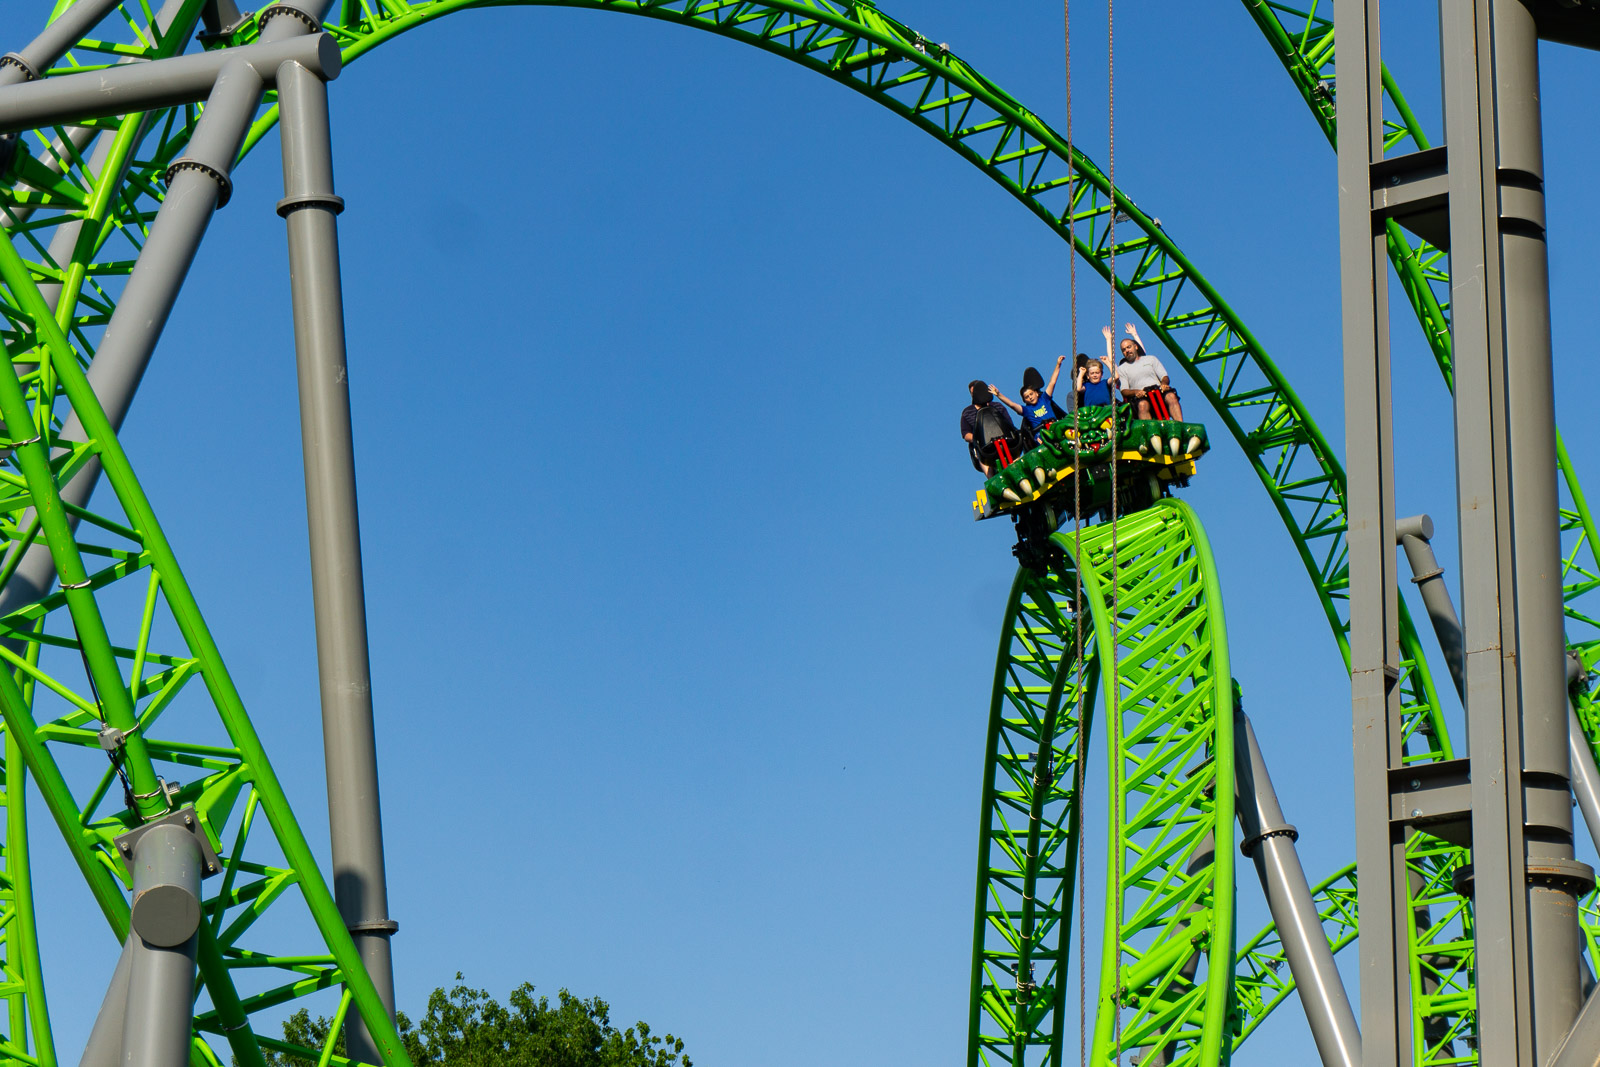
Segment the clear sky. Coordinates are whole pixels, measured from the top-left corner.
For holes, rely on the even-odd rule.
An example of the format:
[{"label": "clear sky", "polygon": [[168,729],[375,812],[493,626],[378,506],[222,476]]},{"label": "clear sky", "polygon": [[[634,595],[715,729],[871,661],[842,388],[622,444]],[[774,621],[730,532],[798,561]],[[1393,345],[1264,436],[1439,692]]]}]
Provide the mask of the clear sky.
[{"label": "clear sky", "polygon": [[[957,1063],[963,1054],[983,743],[998,627],[1013,569],[1008,527],[969,521],[974,477],[955,428],[971,377],[1017,387],[1024,366],[1098,344],[1110,296],[1080,270],[1076,339],[1064,243],[957,155],[854,92],[756,49],[647,19],[555,9],[500,9],[452,15],[363,57],[331,87],[362,510],[399,1000],[412,1014],[457,972],[501,995],[521,981],[610,1000],[616,1020],[678,1033],[702,1067]],[[276,144],[270,138],[236,175],[236,195],[214,224],[123,436],[309,833],[325,855],[325,813],[292,345]],[[1264,342],[1334,442],[1342,438],[1333,154],[1239,2],[1119,4],[1115,23],[1117,180],[1177,240]],[[1234,665],[1313,880],[1353,858],[1347,683],[1304,569],[1247,463],[1220,429],[1188,498],[1208,526],[1224,582]],[[1593,198],[1593,56],[1547,48],[1545,92],[1559,409],[1567,442],[1585,466],[1600,440],[1592,423]],[[1060,7],[902,0],[886,11],[943,43],[1060,129],[1066,113]],[[74,1063],[116,952],[36,805],[42,934],[63,1060]],[[1406,310],[1395,328],[1402,513],[1432,512],[1445,565],[1455,560],[1449,400]],[[1074,12],[1075,130],[1090,157],[1107,162],[1105,8]],[[1392,23],[1388,48],[1402,84],[1431,122],[1438,61],[1431,24]],[[1247,1047],[1243,1063],[1310,1062],[1303,1018],[1287,1004]],[[1259,888],[1241,867],[1241,939],[1266,920]],[[1102,864],[1104,799],[1091,807],[1092,870]]]}]

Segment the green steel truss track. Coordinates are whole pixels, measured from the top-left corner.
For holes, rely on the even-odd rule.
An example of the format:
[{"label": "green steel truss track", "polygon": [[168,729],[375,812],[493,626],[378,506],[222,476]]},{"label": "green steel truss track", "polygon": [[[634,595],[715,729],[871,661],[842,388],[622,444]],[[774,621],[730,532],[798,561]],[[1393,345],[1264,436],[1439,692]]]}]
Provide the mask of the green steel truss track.
[{"label": "green steel truss track", "polygon": [[1076,570],[1069,551],[1067,572],[1040,577],[1020,569],[1009,598],[997,662],[986,747],[982,826],[980,833],[968,1061],[1062,1064],[1069,955],[1080,831],[1077,792],[1081,756],[1087,750],[1092,721],[1095,661],[1090,657],[1076,670],[1080,637],[1086,652],[1093,648],[1093,628],[1078,635],[1073,626]]},{"label": "green steel truss track", "polygon": [[1167,1064],[1209,1067],[1231,1050],[1227,1027],[1233,976],[1234,920],[1234,795],[1233,690],[1219,584],[1208,542],[1190,507],[1171,500],[1093,531],[1099,535],[1084,538],[1079,566],[1100,649],[1114,650],[1116,671],[1107,663],[1100,672],[1105,701],[1121,718],[1111,738],[1113,770],[1122,785],[1111,792],[1113,853],[1108,876],[1103,943],[1116,949],[1103,952],[1091,1063],[1119,1065],[1125,1049],[1164,1049]]},{"label": "green steel truss track", "polygon": [[[977,899],[970,1062],[1063,1064],[1066,982],[1081,810],[1076,801],[1095,700],[1111,708],[1113,683],[1119,687],[1120,729],[1111,732],[1125,786],[1117,802],[1122,835],[1110,851],[1103,944],[1119,949],[1103,953],[1091,1061],[1114,1065],[1117,1049],[1164,1048],[1170,1064],[1216,1064],[1231,1041],[1229,1013],[1233,989],[1233,789],[1232,690],[1218,582],[1207,541],[1191,509],[1171,499],[1119,522],[1055,535],[1067,556],[1062,571],[1042,577],[1020,570],[1010,598],[991,707]],[[1251,1005],[1256,1020],[1283,996],[1261,991],[1260,974],[1276,975],[1283,965],[1265,933],[1250,943]],[[1116,648],[1115,672],[1101,652]]]},{"label": "green steel truss track", "polygon": [[[991,177],[1063,238],[1075,227],[1074,250],[1110,281],[1187,371],[1249,459],[1289,530],[1341,648],[1345,648],[1343,474],[1331,449],[1260,344],[1165,232],[1048,126],[959,58],[870,6],[813,0],[635,0],[528,0],[529,5],[585,7],[641,15],[703,29],[773,52],[845,84],[932,134]],[[91,652],[74,626],[86,598],[139,602],[137,637],[96,649],[91,662],[109,684],[111,668],[155,672],[123,679],[141,730],[165,712],[189,680],[200,679],[226,735],[205,746],[188,738],[151,745],[128,765],[144,780],[163,762],[202,770],[182,795],[195,798],[229,866],[229,881],[210,902],[215,937],[233,936],[203,968],[211,1005],[196,1016],[200,1032],[226,1032],[241,1062],[259,1062],[244,1015],[344,981],[361,988],[336,930],[308,956],[236,948],[237,939],[292,885],[299,884],[319,927],[335,922],[320,910],[325,890],[272,775],[263,755],[232,735],[255,736],[192,603],[170,607],[189,596],[173,563],[151,566],[155,541],[168,551],[128,468],[113,482],[123,514],[76,516],[97,540],[81,542],[12,521],[9,561],[24,540],[43,540],[71,566],[71,554],[106,562],[88,587],[53,596],[7,622],[26,652],[13,665],[21,687],[16,744],[31,773],[47,785],[46,796],[119,937],[127,918],[104,839],[132,817],[104,800],[114,789],[103,767],[91,786],[70,788],[50,769],[59,749],[94,756],[93,720],[106,694],[69,680],[73,657]],[[94,123],[115,138],[110,162],[94,172],[60,129],[37,131],[17,182],[0,194],[23,266],[13,270],[7,340],[41,445],[57,446],[52,468],[23,476],[23,448],[7,469],[23,507],[116,443],[112,434],[62,444],[55,436],[69,406],[93,401],[67,394],[81,377],[65,366],[69,348],[81,367],[91,356],[163,193],[162,175],[186,143],[198,110],[191,107]],[[456,10],[507,5],[503,0],[345,2],[331,25],[348,62],[403,32]],[[1432,759],[1450,755],[1431,678],[1409,618],[1404,621],[1403,677],[1410,759]],[[147,30],[148,10],[130,1],[121,12],[125,40],[84,41],[52,74],[180,48],[200,6],[196,0],[179,16],[185,31],[164,37]],[[1242,1037],[1287,993],[1287,983],[1260,976],[1273,973],[1270,930],[1250,943],[1233,1026]],[[33,995],[11,1004],[11,1041],[0,1053],[31,1063],[17,1020],[44,1017],[37,962],[19,922],[7,928],[5,966]],[[1338,879],[1319,896],[1331,940],[1338,944],[1349,918]],[[243,859],[244,847],[261,836],[259,811],[288,862]],[[1029,1045],[1059,1022],[1053,1009],[1012,1018]],[[68,255],[49,255],[50,232],[67,221],[82,221],[82,234]],[[5,852],[7,884],[26,885],[24,843]],[[180,615],[186,622],[160,660],[149,642]],[[237,981],[284,971],[277,984],[259,983],[233,1008]],[[40,287],[55,299],[56,337],[32,298]],[[245,150],[267,133],[276,119],[270,96]],[[147,582],[146,595],[111,596],[130,583]],[[1059,919],[1038,917],[1034,930],[1062,929]],[[974,1011],[992,1016],[974,980]],[[1114,250],[1108,225],[1114,211],[1120,225]],[[197,1041],[197,1056],[214,1062],[214,1053]],[[231,43],[253,38],[251,23]],[[371,1010],[357,987],[357,1011]],[[215,785],[231,776],[237,791]]]}]

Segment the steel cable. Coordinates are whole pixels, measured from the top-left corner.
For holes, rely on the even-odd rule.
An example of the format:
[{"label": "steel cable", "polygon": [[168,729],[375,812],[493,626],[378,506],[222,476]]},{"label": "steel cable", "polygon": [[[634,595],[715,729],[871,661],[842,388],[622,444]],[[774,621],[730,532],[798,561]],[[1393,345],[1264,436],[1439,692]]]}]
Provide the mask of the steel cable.
[{"label": "steel cable", "polygon": [[[1111,723],[1111,745],[1112,871],[1114,882],[1114,927],[1113,931],[1114,979],[1110,993],[1112,1000],[1114,1063],[1121,1064],[1122,1046],[1120,1015],[1122,994],[1123,856],[1123,741],[1120,714],[1120,579],[1118,553],[1118,409],[1113,395],[1111,436],[1110,507],[1111,638],[1109,651],[1111,678],[1109,712]],[[1117,310],[1115,226],[1117,219],[1115,155],[1114,50],[1114,0],[1107,0],[1107,83],[1109,219],[1107,229],[1108,272],[1110,277],[1110,326],[1114,341]]]},{"label": "steel cable", "polygon": [[[1071,668],[1078,673],[1076,720],[1077,729],[1073,801],[1078,825],[1076,895],[1078,939],[1079,1047],[1080,1067],[1087,1067],[1087,1012],[1086,835],[1084,769],[1087,756],[1086,718],[1089,695],[1082,681],[1086,676],[1083,660],[1081,562],[1082,500],[1081,496],[1082,438],[1081,408],[1077,392],[1076,346],[1078,335],[1076,269],[1077,255],[1069,255],[1070,353],[1073,359],[1073,396],[1070,408],[1074,422],[1073,455],[1074,509],[1074,556],[1073,609],[1074,657]],[[1063,0],[1066,101],[1066,136],[1069,173],[1066,218],[1069,244],[1075,246],[1076,181],[1072,163],[1073,127],[1070,14],[1070,0]]]}]

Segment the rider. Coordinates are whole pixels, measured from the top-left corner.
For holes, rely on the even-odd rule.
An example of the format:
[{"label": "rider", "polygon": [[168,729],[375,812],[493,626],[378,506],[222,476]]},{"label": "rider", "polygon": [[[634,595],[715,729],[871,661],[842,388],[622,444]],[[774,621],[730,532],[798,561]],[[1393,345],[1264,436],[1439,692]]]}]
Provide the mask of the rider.
[{"label": "rider", "polygon": [[1018,404],[1006,397],[994,386],[989,387],[998,400],[1019,414],[1025,431],[1031,436],[1036,436],[1038,431],[1066,413],[1055,403],[1053,396],[1066,355],[1058,355],[1050,381],[1047,386],[1040,371],[1031,366],[1025,369],[1021,393],[1022,403]]},{"label": "rider", "polygon": [[972,404],[963,409],[960,420],[960,431],[972,454],[974,463],[986,477],[992,475],[995,469],[1006,456],[998,450],[1003,447],[1010,451],[1003,439],[1016,434],[1016,429],[1005,407],[995,400],[988,384],[980,379],[968,383]]},{"label": "rider", "polygon": [[[1131,338],[1121,341],[1122,362],[1116,366],[1116,383],[1133,408],[1137,419],[1162,419],[1183,420],[1178,395],[1171,385],[1170,379],[1160,361],[1145,351],[1135,326],[1130,323],[1124,326]],[[1113,355],[1113,334],[1110,326],[1102,327],[1108,361]]]},{"label": "rider", "polygon": [[1076,379],[1078,403],[1079,408],[1094,406],[1110,406],[1116,402],[1116,372],[1109,360],[1091,360],[1085,353],[1079,353],[1079,363]]}]

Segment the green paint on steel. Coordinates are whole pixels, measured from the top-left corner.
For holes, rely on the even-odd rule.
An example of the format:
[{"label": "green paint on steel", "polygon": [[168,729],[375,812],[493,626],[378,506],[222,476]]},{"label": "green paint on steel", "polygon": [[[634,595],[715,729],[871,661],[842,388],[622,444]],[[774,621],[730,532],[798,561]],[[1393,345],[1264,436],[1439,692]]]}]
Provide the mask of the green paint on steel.
[{"label": "green paint on steel", "polygon": [[[1008,603],[995,674],[987,740],[979,846],[969,1020],[968,1065],[986,1062],[1061,1064],[1079,836],[1077,781],[1091,726],[1096,664],[1089,658],[1076,670],[1078,636],[1073,626],[1075,577],[1069,559],[1068,572],[1041,576],[1019,569]],[[1086,627],[1082,642],[1092,648],[1094,632]]]},{"label": "green paint on steel", "polygon": [[[1020,570],[1010,598],[996,669],[989,729],[975,922],[970,1063],[1061,1064],[1079,828],[1078,781],[1096,699],[1109,708],[1114,672],[1122,721],[1121,841],[1108,852],[1107,892],[1123,894],[1107,902],[1102,964],[1094,1028],[1093,1063],[1114,1063],[1116,1050],[1165,1048],[1171,1064],[1216,1064],[1232,1046],[1228,1017],[1233,997],[1233,796],[1232,687],[1216,569],[1199,523],[1186,505],[1170,500],[1111,524],[1055,535],[1067,558],[1060,572],[1039,576]],[[1272,952],[1266,932],[1251,942],[1259,967]],[[1252,1003],[1263,1014],[1279,1001],[1256,996]],[[1103,650],[1115,647],[1118,670],[1111,672]],[[1116,536],[1118,563],[1113,576],[1110,540]]]},{"label": "green paint on steel", "polygon": [[[1234,863],[1233,689],[1220,587],[1208,542],[1191,508],[1177,500],[1167,500],[1082,535],[1078,570],[1094,625],[1097,657],[1114,650],[1116,671],[1107,658],[1100,670],[1103,703],[1120,714],[1121,752],[1111,751],[1121,788],[1110,797],[1113,812],[1101,974],[1091,1063],[1117,1065],[1131,1049],[1159,1050],[1167,1064],[1213,1067],[1231,1050],[1226,1027],[1233,983]],[[1061,533],[1055,540],[1066,548],[1079,538]]]}]

